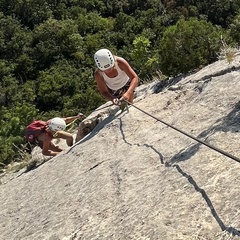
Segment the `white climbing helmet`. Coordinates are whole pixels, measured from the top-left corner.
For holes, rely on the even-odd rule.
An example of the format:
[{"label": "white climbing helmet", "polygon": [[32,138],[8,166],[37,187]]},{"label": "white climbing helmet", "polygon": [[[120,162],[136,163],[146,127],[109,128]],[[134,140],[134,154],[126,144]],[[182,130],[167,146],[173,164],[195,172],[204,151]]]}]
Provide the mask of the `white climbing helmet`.
[{"label": "white climbing helmet", "polygon": [[67,129],[66,128],[66,123],[62,118],[56,117],[52,119],[51,119],[47,122],[48,126],[49,129],[53,131],[58,131]]},{"label": "white climbing helmet", "polygon": [[96,64],[99,69],[103,71],[109,69],[113,67],[115,62],[114,57],[111,52],[107,49],[99,49],[94,55],[94,59]]}]

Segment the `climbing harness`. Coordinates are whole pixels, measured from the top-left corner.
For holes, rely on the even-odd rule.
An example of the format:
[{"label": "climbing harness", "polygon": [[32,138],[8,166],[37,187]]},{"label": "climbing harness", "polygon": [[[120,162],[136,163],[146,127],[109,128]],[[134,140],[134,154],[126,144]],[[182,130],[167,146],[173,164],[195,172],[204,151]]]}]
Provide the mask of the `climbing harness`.
[{"label": "climbing harness", "polygon": [[136,106],[129,102],[130,101],[124,100],[122,101],[124,101],[128,104],[140,111],[149,116],[169,127],[170,127],[175,130],[179,132],[196,141],[218,152],[240,163],[240,159],[239,158],[224,151],[216,147],[212,146],[212,145],[201,140],[179,129],[159,119]]}]

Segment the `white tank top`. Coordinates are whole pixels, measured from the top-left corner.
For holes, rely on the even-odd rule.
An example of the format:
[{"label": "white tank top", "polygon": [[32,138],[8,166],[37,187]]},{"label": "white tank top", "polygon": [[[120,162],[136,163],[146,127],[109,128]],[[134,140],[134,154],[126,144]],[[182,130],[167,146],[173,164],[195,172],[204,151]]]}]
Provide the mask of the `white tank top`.
[{"label": "white tank top", "polygon": [[118,64],[115,64],[115,69],[116,69],[118,73],[116,77],[110,78],[103,72],[102,71],[102,75],[106,84],[110,89],[114,90],[118,90],[125,86],[129,79],[128,75],[124,71],[119,68]]}]

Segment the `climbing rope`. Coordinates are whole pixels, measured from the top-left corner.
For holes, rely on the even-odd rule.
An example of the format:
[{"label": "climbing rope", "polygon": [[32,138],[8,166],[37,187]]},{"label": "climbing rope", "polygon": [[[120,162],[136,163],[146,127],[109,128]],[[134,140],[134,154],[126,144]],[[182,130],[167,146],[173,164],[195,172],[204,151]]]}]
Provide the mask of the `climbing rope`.
[{"label": "climbing rope", "polygon": [[218,152],[240,163],[240,159],[239,158],[224,151],[218,148],[213,146],[210,144],[203,141],[202,140],[195,137],[173,126],[159,119],[143,110],[126,100],[122,100],[124,101],[133,107],[147,115],[162,123],[175,130],[179,132],[196,141]]},{"label": "climbing rope", "polygon": [[101,110],[112,106],[116,104],[111,103],[113,104],[110,104],[106,106],[99,108],[95,109],[93,112]]}]

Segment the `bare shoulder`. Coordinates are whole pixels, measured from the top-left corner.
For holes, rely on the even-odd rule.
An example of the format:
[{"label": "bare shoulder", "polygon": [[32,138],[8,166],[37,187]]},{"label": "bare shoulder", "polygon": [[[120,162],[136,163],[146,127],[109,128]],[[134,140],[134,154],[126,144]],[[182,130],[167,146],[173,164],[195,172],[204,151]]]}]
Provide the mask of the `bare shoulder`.
[{"label": "bare shoulder", "polygon": [[102,73],[101,72],[97,67],[94,72],[94,77],[98,79],[102,77]]},{"label": "bare shoulder", "polygon": [[131,79],[136,78],[137,80],[138,76],[137,75],[128,62],[128,61],[121,57],[117,57],[115,58],[116,60],[118,65],[121,70],[125,71],[125,72],[129,77]]},{"label": "bare shoulder", "polygon": [[132,69],[131,68],[129,64],[124,58],[120,57],[116,57],[115,60],[116,58],[117,63],[120,68],[121,69],[125,71],[128,70]]},{"label": "bare shoulder", "polygon": [[45,132],[41,133],[38,137],[38,141],[39,140],[43,142],[48,141],[50,142],[52,139],[53,138],[49,135],[51,134],[48,134],[48,133],[44,131]]},{"label": "bare shoulder", "polygon": [[128,62],[122,57],[115,56],[115,58],[117,62],[117,63],[121,65],[122,64],[126,65],[127,64],[128,66]]}]

